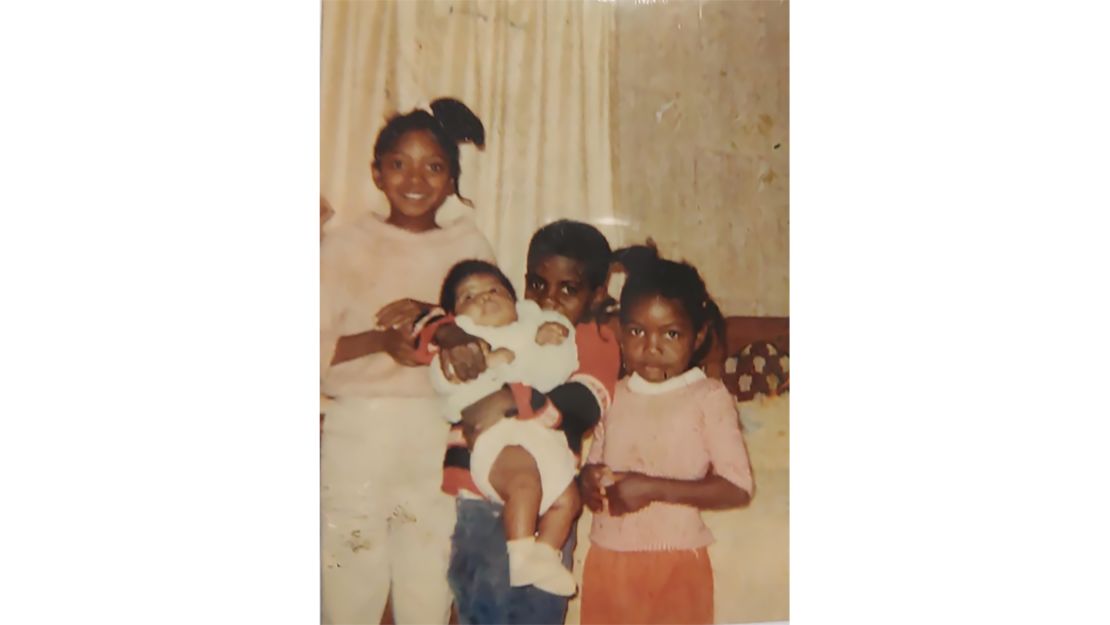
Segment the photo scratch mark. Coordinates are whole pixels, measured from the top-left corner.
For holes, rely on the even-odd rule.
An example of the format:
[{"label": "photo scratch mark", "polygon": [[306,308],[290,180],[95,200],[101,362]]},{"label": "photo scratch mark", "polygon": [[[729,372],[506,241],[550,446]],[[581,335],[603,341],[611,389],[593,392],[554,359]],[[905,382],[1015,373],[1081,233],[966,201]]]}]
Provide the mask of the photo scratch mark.
[{"label": "photo scratch mark", "polygon": [[[488,15],[472,9],[460,8],[457,14],[464,16],[477,18],[484,22],[488,23],[492,20]],[[502,22],[515,29],[520,30],[524,29],[523,25],[519,24],[508,18],[496,18],[497,20]],[[454,15],[456,11],[453,4],[448,11],[449,15]]]},{"label": "photo scratch mark", "polygon": [[666,111],[673,107],[677,99],[672,99],[665,103],[657,110],[655,114],[656,122],[660,123],[662,118]]},{"label": "photo scratch mark", "polygon": [[366,539],[362,539],[361,534],[361,530],[356,529],[350,533],[350,537],[347,541],[347,545],[351,549],[352,553],[357,553],[362,550],[367,550],[371,549],[373,545],[372,541]]}]

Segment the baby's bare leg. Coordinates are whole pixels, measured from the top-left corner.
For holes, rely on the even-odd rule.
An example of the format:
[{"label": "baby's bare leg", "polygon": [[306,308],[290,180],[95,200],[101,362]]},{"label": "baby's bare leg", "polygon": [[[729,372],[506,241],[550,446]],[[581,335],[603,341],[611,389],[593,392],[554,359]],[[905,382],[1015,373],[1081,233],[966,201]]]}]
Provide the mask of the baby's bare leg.
[{"label": "baby's bare leg", "polygon": [[536,528],[536,523],[542,495],[542,489],[538,468],[532,455],[520,446],[507,446],[500,453],[491,468],[489,476],[490,483],[504,502],[503,522],[507,540],[534,537]]},{"label": "baby's bare leg", "polygon": [[[490,472],[490,483],[504,501],[503,522],[507,540],[506,546],[509,558],[510,585],[515,587],[531,585],[546,592],[562,596],[571,596],[577,591],[573,575],[561,562],[560,546],[554,547],[535,539],[536,521],[542,497],[542,486],[536,462],[529,452],[519,446],[508,446],[501,451]],[[554,535],[561,531],[564,540],[569,531],[570,521],[565,521],[566,513],[572,504],[563,493],[561,510],[552,514],[554,507],[544,516],[552,519],[545,522],[548,535]]]},{"label": "baby's bare leg", "polygon": [[537,542],[545,543],[560,552],[568,537],[575,519],[581,513],[582,503],[576,482],[572,482],[555,501],[539,521],[539,532],[537,538]]}]

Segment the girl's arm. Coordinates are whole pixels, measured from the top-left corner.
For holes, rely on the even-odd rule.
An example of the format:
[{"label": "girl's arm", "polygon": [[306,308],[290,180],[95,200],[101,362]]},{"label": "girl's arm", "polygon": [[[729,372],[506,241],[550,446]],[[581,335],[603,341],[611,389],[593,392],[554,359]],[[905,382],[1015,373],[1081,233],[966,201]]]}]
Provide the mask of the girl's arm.
[{"label": "girl's arm", "polygon": [[604,508],[605,488],[602,481],[611,471],[604,464],[587,464],[582,469],[578,478],[578,486],[581,498],[585,506],[594,513],[602,512]]},{"label": "girl's arm", "polygon": [[565,432],[571,451],[580,455],[583,437],[598,424],[602,414],[608,410],[619,373],[620,363],[619,345],[616,338],[608,328],[599,331],[584,324],[576,328],[576,341],[578,348],[579,368],[566,383],[557,387],[547,394],[556,417],[553,422]]},{"label": "girl's arm", "polygon": [[609,511],[614,517],[639,510],[654,502],[662,502],[692,506],[700,509],[715,510],[746,506],[750,500],[750,493],[721,476],[711,474],[699,480],[683,480],[654,477],[636,473],[615,473],[616,483],[606,489],[606,496],[609,502]]},{"label": "girl's arm", "polygon": [[338,339],[331,364],[334,365],[376,353],[386,352],[398,363],[405,366],[419,366],[424,363],[417,357],[416,350],[411,341],[403,332],[392,330],[373,330],[353,335],[342,336]]},{"label": "girl's arm", "polygon": [[604,479],[612,476],[612,471],[604,464],[605,424],[602,419],[594,431],[594,439],[584,466],[581,470],[578,482],[581,497],[585,505],[594,513],[602,512],[604,507],[605,488]]},{"label": "girl's arm", "polygon": [[430,358],[433,348],[439,354],[441,370],[449,382],[467,382],[477,378],[487,367],[486,357],[490,351],[490,345],[481,338],[470,335],[457,326],[452,316],[448,316],[428,324],[421,332],[418,340],[417,351],[424,357]]},{"label": "girl's arm", "polygon": [[622,476],[618,475],[618,482],[607,489],[611,513],[615,515],[636,511],[655,501],[694,506],[700,509],[720,509],[745,506],[749,503],[754,492],[754,483],[745,442],[740,429],[739,418],[734,399],[720,381],[715,381],[700,402],[702,415],[701,429],[702,441],[711,461],[711,471],[706,477],[696,480],[681,480],[653,477],[630,472]]},{"label": "girl's arm", "polygon": [[[372,330],[358,334],[342,336],[337,341],[333,357],[330,363],[333,365],[352,360],[371,354],[386,351],[386,341],[391,340],[384,331]],[[415,322],[435,306],[410,299],[401,299],[384,306],[377,314],[377,322],[380,327],[397,330],[405,335],[411,334]],[[399,357],[395,356],[396,361],[407,366],[414,366],[425,363],[415,361],[406,351],[398,347],[394,351],[398,351]]]},{"label": "girl's arm", "polygon": [[341,336],[337,341],[330,364],[335,365],[375,353],[381,352],[385,332],[377,330],[371,330],[360,334]]},{"label": "girl's arm", "polygon": [[386,305],[376,314],[376,324],[382,328],[394,328],[411,335],[417,321],[437,307],[433,304],[422,302],[409,298],[403,298]]}]

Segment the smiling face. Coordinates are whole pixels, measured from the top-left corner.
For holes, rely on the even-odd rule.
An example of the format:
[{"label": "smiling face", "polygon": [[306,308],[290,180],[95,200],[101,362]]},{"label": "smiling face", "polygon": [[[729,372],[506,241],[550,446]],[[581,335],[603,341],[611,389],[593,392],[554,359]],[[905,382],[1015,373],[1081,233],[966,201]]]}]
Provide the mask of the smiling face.
[{"label": "smiling face", "polygon": [[375,184],[386,196],[390,205],[390,215],[387,222],[407,230],[420,232],[436,228],[435,213],[455,190],[451,176],[448,158],[432,133],[426,130],[415,130],[403,134],[392,148],[383,154],[372,167],[372,174]]},{"label": "smiling face", "polygon": [[507,325],[517,320],[516,305],[512,295],[497,276],[486,274],[474,274],[462,280],[455,291],[456,298],[455,314],[469,317],[480,326],[497,327]]},{"label": "smiling face", "polygon": [[560,312],[573,324],[578,324],[586,318],[592,304],[604,293],[603,288],[591,288],[586,278],[584,263],[561,255],[552,255],[541,259],[533,265],[528,267],[525,278],[526,282],[525,298],[536,302],[543,310]]},{"label": "smiling face", "polygon": [[705,329],[695,332],[690,319],[680,301],[651,294],[634,301],[622,314],[621,347],[626,369],[636,373],[648,382],[661,382],[686,372],[690,367],[692,357],[696,347],[705,337]]}]

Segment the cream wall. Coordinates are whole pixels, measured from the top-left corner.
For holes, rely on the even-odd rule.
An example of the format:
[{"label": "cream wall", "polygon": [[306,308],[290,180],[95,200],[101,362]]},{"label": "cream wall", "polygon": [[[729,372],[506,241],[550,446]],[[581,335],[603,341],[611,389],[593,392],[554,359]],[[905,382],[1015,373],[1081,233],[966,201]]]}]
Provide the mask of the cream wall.
[{"label": "cream wall", "polygon": [[684,258],[697,266],[728,315],[789,316],[788,159],[789,148],[788,3],[775,1],[714,0],[643,3],[629,1],[617,2],[615,70],[612,74],[611,116],[615,179],[616,215],[629,221],[627,240],[635,241],[651,235],[666,255]]}]

